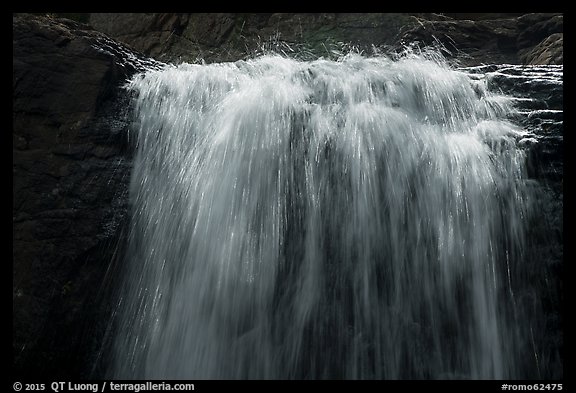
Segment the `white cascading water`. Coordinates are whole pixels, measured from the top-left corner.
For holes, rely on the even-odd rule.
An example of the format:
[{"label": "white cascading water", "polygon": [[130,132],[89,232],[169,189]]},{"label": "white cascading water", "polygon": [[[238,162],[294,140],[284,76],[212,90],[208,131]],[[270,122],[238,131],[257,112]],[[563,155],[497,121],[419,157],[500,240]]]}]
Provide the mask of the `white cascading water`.
[{"label": "white cascading water", "polygon": [[514,273],[520,260],[530,203],[525,171],[525,154],[518,142],[529,134],[506,119],[515,111],[509,98],[488,92],[485,83],[432,58],[407,55],[397,60],[349,54],[338,60],[299,61],[271,54],[233,63],[170,66],[138,75],[128,85],[135,93],[136,150],[131,187],[132,215],[127,277],[120,305],[113,375],[119,378],[174,379],[345,379],[512,378],[518,375],[517,357],[525,356],[529,337],[514,311]]}]

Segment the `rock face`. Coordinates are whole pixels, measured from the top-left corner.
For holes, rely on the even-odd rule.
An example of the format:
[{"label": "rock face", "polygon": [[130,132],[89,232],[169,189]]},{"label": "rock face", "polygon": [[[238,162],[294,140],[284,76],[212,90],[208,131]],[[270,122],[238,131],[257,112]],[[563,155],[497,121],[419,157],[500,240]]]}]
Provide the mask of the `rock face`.
[{"label": "rock face", "polygon": [[207,62],[234,61],[258,52],[264,48],[288,51],[296,50],[301,53],[327,57],[337,54],[338,50],[349,47],[370,51],[375,47],[393,51],[402,50],[404,45],[416,42],[423,46],[438,45],[446,49],[445,53],[457,58],[463,65],[477,65],[483,63],[562,64],[562,40],[563,14],[447,14],[365,13],[298,13],[250,14],[229,13],[167,14],[90,14],[90,24],[99,30],[123,42],[148,55],[163,61],[197,61],[201,59]]},{"label": "rock face", "polygon": [[112,283],[115,259],[121,252],[121,236],[127,209],[127,187],[131,167],[127,145],[126,98],[119,85],[138,68],[127,59],[138,56],[88,27],[65,19],[58,20],[28,15],[14,15],[13,20],[13,340],[14,376],[86,377],[87,365],[95,362],[86,355],[97,351],[93,348],[102,336],[109,311],[106,300],[108,287],[103,285],[105,274],[112,275],[105,281]]},{"label": "rock face", "polygon": [[418,25],[408,29],[401,35],[401,39],[406,43],[418,42],[423,45],[438,45],[443,48],[448,55],[458,58],[463,65],[470,65],[502,63],[521,64],[562,64],[563,56],[562,34],[563,28],[563,14],[526,14],[521,16],[510,18],[487,19],[477,20],[429,20],[422,18],[418,18]]},{"label": "rock face", "polygon": [[341,43],[369,48],[390,43],[403,26],[415,24],[415,20],[409,14],[389,13],[357,14],[351,13],[340,14],[332,13],[268,13],[254,14],[226,13],[166,14],[103,14],[93,13],[90,17],[90,24],[95,28],[121,41],[150,56],[163,61],[186,61],[191,62],[201,59],[207,62],[234,61],[250,56],[266,48],[289,51],[297,49],[303,53],[308,52],[316,56],[331,56]]},{"label": "rock face", "polygon": [[524,64],[537,65],[563,64],[563,33],[554,33],[545,38],[544,40],[534,47],[526,49],[520,53],[520,58]]}]

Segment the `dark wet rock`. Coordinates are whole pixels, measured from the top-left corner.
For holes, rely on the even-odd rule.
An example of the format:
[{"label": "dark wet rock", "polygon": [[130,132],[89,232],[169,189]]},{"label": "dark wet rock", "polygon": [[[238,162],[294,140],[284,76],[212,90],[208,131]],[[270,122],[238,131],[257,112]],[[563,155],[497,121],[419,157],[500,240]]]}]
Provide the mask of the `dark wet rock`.
[{"label": "dark wet rock", "polygon": [[127,136],[128,124],[125,116],[128,109],[128,98],[120,87],[127,77],[143,67],[147,60],[87,26],[68,20],[17,14],[13,18],[13,338],[14,376],[87,377],[87,365],[93,364],[94,347],[104,332],[102,324],[109,309],[106,298],[114,260],[121,254],[121,238],[127,214],[127,189],[131,165]]},{"label": "dark wet rock", "polygon": [[518,27],[517,48],[522,49],[532,47],[536,45],[548,37],[556,33],[563,33],[563,14],[549,14],[533,13],[520,16],[518,19]]},{"label": "dark wet rock", "polygon": [[234,61],[248,57],[266,48],[293,54],[328,57],[337,56],[344,50],[352,48],[370,53],[375,48],[383,52],[401,50],[407,45],[443,47],[445,54],[465,65],[489,63],[559,64],[562,60],[562,39],[563,15],[546,13],[528,14],[497,14],[369,13],[280,13],[246,14],[234,13],[158,14],[95,14],[90,15],[90,23],[95,28],[121,41],[150,56],[163,61],[204,61],[209,62]]},{"label": "dark wet rock", "polygon": [[204,61],[209,62],[234,61],[248,57],[265,49],[274,49],[280,51],[308,53],[312,56],[333,56],[332,51],[340,48],[344,43],[346,47],[356,46],[364,49],[392,43],[400,30],[408,25],[416,24],[416,20],[407,14],[391,13],[265,13],[258,14],[250,13],[196,13],[194,14],[91,14],[90,23],[95,28],[117,39],[150,56],[163,61]]},{"label": "dark wet rock", "polygon": [[537,65],[556,64],[556,65],[563,64],[563,33],[555,33],[548,36],[537,45],[520,52],[520,58],[523,64]]},{"label": "dark wet rock", "polygon": [[487,19],[431,20],[418,18],[418,25],[408,29],[402,34],[401,38],[404,43],[418,43],[422,46],[435,46],[444,49],[444,53],[450,57],[458,59],[461,64],[468,65],[503,63],[520,64],[562,64],[563,43],[561,34],[563,26],[563,14],[557,14],[535,13],[518,16],[493,19]]},{"label": "dark wet rock", "polygon": [[[537,143],[529,145],[530,176],[542,183],[554,189],[562,195],[563,162],[563,66],[541,66],[495,65],[492,72],[487,73],[488,84],[490,88],[518,98],[516,105],[521,115],[514,120],[521,124],[525,129],[533,134]],[[557,211],[554,215],[561,215],[563,211]]]}]

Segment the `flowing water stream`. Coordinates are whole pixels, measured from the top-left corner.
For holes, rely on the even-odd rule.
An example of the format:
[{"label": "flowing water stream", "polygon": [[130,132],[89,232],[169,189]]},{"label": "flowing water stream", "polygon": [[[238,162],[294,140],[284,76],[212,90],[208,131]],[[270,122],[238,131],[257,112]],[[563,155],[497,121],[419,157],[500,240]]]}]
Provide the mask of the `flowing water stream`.
[{"label": "flowing water stream", "polygon": [[488,87],[499,74],[497,69],[455,69],[438,59],[408,55],[396,60],[350,54],[338,60],[300,61],[270,54],[234,63],[173,65],[137,75],[128,86],[134,93],[134,141],[136,148],[131,186],[132,220],[124,284],[117,315],[118,332],[114,345],[113,375],[119,378],[173,379],[430,379],[441,378],[490,379],[527,377],[524,364],[542,362],[530,324],[544,312],[538,306],[528,311],[518,306],[517,288],[526,288],[526,234],[534,209],[533,180],[527,179],[526,148],[536,137],[517,118],[522,115],[517,99]]}]

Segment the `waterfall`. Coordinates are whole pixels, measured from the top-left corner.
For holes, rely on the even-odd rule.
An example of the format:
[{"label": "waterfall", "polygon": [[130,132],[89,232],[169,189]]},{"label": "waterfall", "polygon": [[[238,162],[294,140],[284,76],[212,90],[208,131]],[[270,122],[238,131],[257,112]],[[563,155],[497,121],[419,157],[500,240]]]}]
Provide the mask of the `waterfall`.
[{"label": "waterfall", "polygon": [[479,379],[523,378],[522,359],[530,356],[533,339],[525,319],[536,318],[519,309],[516,289],[525,269],[526,230],[533,210],[531,181],[526,176],[526,151],[521,147],[532,135],[514,122],[514,98],[488,90],[486,80],[453,68],[440,59],[409,54],[394,60],[384,56],[368,57],[351,53],[336,61],[321,59],[306,62],[270,54],[236,63],[171,65],[135,76],[127,86],[134,92],[134,141],[136,147],[131,184],[132,217],[126,273],[119,305],[112,374],[119,378],[174,379]]}]

